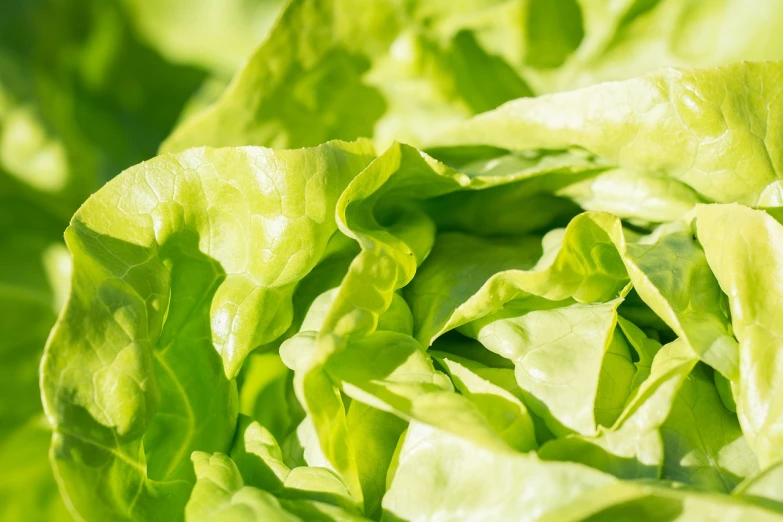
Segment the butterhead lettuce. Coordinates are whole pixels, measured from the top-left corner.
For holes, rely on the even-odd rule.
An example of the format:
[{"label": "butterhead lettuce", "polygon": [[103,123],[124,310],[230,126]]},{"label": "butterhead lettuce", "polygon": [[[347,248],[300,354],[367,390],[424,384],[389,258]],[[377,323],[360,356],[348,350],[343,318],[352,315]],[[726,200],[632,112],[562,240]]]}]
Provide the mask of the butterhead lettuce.
[{"label": "butterhead lettuce", "polygon": [[[10,20],[46,21],[90,12],[88,36],[66,32],[34,43],[0,16],[0,202],[0,272],[1,390],[19,401],[0,400],[0,519],[103,521],[378,521],[783,520],[783,393],[779,309],[783,300],[783,61],[783,11],[774,1],[432,0],[148,1],[47,3],[33,8],[13,1]],[[78,67],[62,49],[76,49]]]}]

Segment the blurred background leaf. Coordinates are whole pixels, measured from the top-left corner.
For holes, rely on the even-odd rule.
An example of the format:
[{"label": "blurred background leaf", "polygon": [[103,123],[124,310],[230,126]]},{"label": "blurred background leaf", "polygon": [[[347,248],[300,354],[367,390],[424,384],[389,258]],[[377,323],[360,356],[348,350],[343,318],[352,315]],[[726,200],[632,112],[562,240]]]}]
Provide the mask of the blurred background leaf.
[{"label": "blurred background leaf", "polygon": [[[225,78],[257,42],[272,19],[279,0],[236,1],[232,15],[224,2],[211,0],[162,2],[106,0],[5,0],[0,3],[0,253],[0,470],[0,520],[70,520],[57,491],[47,455],[51,436],[42,414],[38,384],[38,367],[43,346],[69,287],[70,260],[62,240],[63,230],[79,205],[109,179],[128,167],[154,156],[187,104],[207,103],[225,86]],[[216,26],[223,35],[202,30]],[[247,25],[239,29],[232,24],[240,20]]]}]

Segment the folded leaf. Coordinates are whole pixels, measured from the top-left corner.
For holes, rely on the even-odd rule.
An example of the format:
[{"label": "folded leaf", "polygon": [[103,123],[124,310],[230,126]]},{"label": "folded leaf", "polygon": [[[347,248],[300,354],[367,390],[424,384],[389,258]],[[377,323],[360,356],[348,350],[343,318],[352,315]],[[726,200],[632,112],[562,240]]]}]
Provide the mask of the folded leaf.
[{"label": "folded leaf", "polygon": [[459,391],[477,406],[493,428],[511,447],[520,451],[527,451],[537,447],[534,423],[524,404],[515,396],[507,390],[491,381],[483,371],[490,370],[479,363],[442,353],[431,352],[431,356],[445,367]]},{"label": "folded leaf", "polygon": [[[699,357],[728,377],[735,378],[737,374],[737,341],[731,336],[720,289],[715,278],[708,268],[704,253],[687,228],[681,222],[664,225],[648,236],[636,239],[624,230],[619,219],[609,214],[589,212],[573,218],[564,233],[550,235],[542,256],[534,268],[523,270],[513,266],[523,258],[507,250],[469,247],[464,241],[444,241],[437,245],[406,293],[411,302],[418,338],[427,344],[446,331],[487,315],[514,301],[543,298],[551,302],[572,298],[578,301],[608,301],[618,296],[629,280],[640,297],[677,335],[685,339]],[[433,295],[420,289],[434,286],[450,288]],[[499,263],[506,258],[512,259],[507,266],[496,271],[490,263]]]},{"label": "folded leaf", "polygon": [[[767,117],[780,111],[780,85],[774,80],[782,70],[779,62],[764,63],[743,63],[705,70],[666,69],[650,75],[621,82],[600,84],[575,91],[517,100],[458,125],[451,131],[438,138],[438,145],[490,145],[515,150],[581,147],[626,170],[671,178],[689,186],[707,200],[755,205],[766,186],[779,179],[783,167],[780,144],[775,140],[775,121]],[[763,122],[762,128],[770,130],[757,131],[757,122]]]},{"label": "folded leaf", "polygon": [[509,318],[495,318],[493,314],[466,326],[463,331],[478,340],[490,350],[512,360],[516,365],[515,375],[526,402],[537,415],[545,420],[549,429],[558,436],[573,432],[589,435],[595,433],[599,424],[611,425],[620,413],[630,390],[631,381],[635,372],[627,346],[615,337],[616,309],[622,300],[618,299],[605,304],[567,304],[561,307],[553,306],[548,310],[514,311],[520,314]]},{"label": "folded leaf", "polygon": [[701,487],[719,492],[730,493],[740,481],[758,471],[758,463],[743,434],[735,415],[724,407],[707,369],[699,364],[684,381],[673,403],[672,411],[661,429],[664,445],[665,460],[662,474],[663,478]]},{"label": "folded leaf", "polygon": [[783,412],[783,393],[778,376],[780,364],[780,324],[777,319],[783,293],[783,281],[780,276],[783,265],[783,226],[766,213],[738,205],[710,205],[698,207],[695,212],[697,233],[711,268],[729,300],[733,330],[739,342],[739,370],[736,403],[739,422],[763,469],[783,458],[783,434],[778,426]]},{"label": "folded leaf", "polygon": [[664,448],[659,429],[666,419],[685,379],[698,361],[684,342],[678,340],[660,349],[655,357],[649,378],[640,387],[637,394],[631,399],[615,424],[609,428],[600,427],[597,435],[589,437],[574,435],[551,441],[540,450],[541,457],[548,459],[580,462],[622,478],[658,478],[664,457]]}]

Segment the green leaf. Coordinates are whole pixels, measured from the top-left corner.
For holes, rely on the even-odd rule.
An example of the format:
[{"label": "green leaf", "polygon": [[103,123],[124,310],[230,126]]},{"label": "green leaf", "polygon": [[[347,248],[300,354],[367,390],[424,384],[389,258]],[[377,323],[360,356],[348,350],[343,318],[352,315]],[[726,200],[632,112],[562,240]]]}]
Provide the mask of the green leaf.
[{"label": "green leaf", "polygon": [[[234,433],[238,404],[234,377],[246,355],[258,345],[274,339],[287,329],[292,313],[292,293],[297,282],[316,264],[336,226],[332,218],[337,194],[368,161],[371,151],[367,142],[347,143],[336,142],[313,149],[275,152],[258,148],[193,150],[179,155],[162,156],[125,172],[89,200],[76,215],[65,235],[75,263],[70,297],[49,341],[42,368],[44,406],[54,425],[53,464],[71,501],[86,518],[156,518],[170,520],[180,518],[193,473],[187,459],[192,451],[227,451]],[[266,252],[260,256],[251,255],[251,249]]]},{"label": "green leaf", "polygon": [[364,512],[370,517],[376,520],[381,508],[381,501],[386,491],[386,478],[388,469],[399,440],[403,432],[407,427],[407,423],[398,417],[394,415],[366,405],[358,401],[352,401],[347,411],[347,423],[357,456],[357,467],[364,497]]},{"label": "green leaf", "polygon": [[758,471],[758,463],[743,434],[735,415],[724,408],[707,368],[698,365],[683,383],[675,399],[669,416],[661,429],[664,446],[664,462],[662,478],[677,481],[720,492],[730,493],[740,481]]},{"label": "green leaf", "polygon": [[599,427],[597,434],[593,436],[571,435],[548,442],[538,453],[545,459],[580,462],[622,478],[658,478],[664,458],[664,448],[659,429],[667,418],[682,384],[698,361],[684,342],[678,340],[661,348],[655,357],[649,378],[643,382],[635,395],[631,398],[615,424],[609,428]]},{"label": "green leaf", "polygon": [[239,412],[252,418],[269,430],[275,437],[281,440],[292,431],[299,419],[299,412],[292,403],[294,399],[289,391],[292,380],[292,374],[283,363],[279,355],[275,353],[251,353],[245,361],[239,379]]},{"label": "green leaf", "polygon": [[783,457],[783,440],[777,425],[783,413],[783,393],[778,376],[778,357],[781,334],[777,317],[783,291],[780,268],[783,262],[783,227],[767,213],[736,205],[710,205],[698,207],[695,213],[697,234],[706,254],[708,262],[723,290],[729,297],[733,330],[739,343],[739,371],[736,400],[737,414],[744,434],[757,456],[762,469],[776,462]]},{"label": "green leaf", "polygon": [[[502,58],[486,51],[477,41],[471,31],[458,31],[442,39],[433,33],[429,20],[422,20],[420,24],[408,18],[407,26],[398,34],[388,49],[387,54],[374,57],[371,69],[366,73],[366,81],[380,92],[386,104],[386,110],[375,123],[373,130],[376,144],[386,146],[396,140],[415,144],[429,141],[451,125],[479,112],[492,109],[509,100],[533,94],[522,77]],[[412,2],[406,7],[415,9],[420,2]]]},{"label": "green leaf", "polygon": [[280,0],[264,0],[253,2],[230,1],[217,4],[208,1],[184,2],[180,0],[167,0],[152,3],[135,0],[125,0],[130,16],[147,41],[173,62],[187,63],[224,73],[231,73],[264,37],[275,20],[284,2]]},{"label": "green leaf", "polygon": [[374,122],[384,113],[385,100],[376,89],[363,82],[362,76],[370,66],[368,59],[361,51],[364,45],[377,47],[383,42],[389,43],[397,28],[396,17],[389,2],[376,0],[374,9],[361,9],[358,18],[347,0],[294,0],[288,4],[268,36],[252,54],[221,97],[215,104],[181,124],[160,148],[165,152],[174,152],[201,145],[219,146],[262,145],[281,147],[312,146],[330,139],[355,139],[361,136],[371,136]]},{"label": "green leaf", "polygon": [[298,467],[291,470],[287,477],[284,485],[285,489],[280,492],[282,496],[292,499],[309,499],[327,502],[350,512],[356,512],[360,510],[356,500],[352,497],[343,481],[331,470],[320,467]]},{"label": "green leaf", "polygon": [[513,454],[497,453],[471,443],[464,438],[446,433],[419,423],[411,423],[399,457],[399,464],[384,502],[384,521],[428,520],[435,516],[448,520],[468,519],[483,520],[536,520],[545,513],[586,492],[613,482],[613,477],[581,465],[570,463],[544,462],[532,454]]},{"label": "green leaf", "polygon": [[639,173],[667,177],[689,186],[707,200],[756,204],[765,187],[779,178],[782,169],[780,144],[769,134],[756,131],[756,122],[766,122],[769,114],[780,110],[780,86],[773,80],[780,74],[780,63],[764,63],[743,63],[702,70],[665,69],[650,75],[621,82],[601,84],[570,92],[516,100],[457,126],[451,131],[438,137],[438,145],[489,145],[513,150],[583,148],[622,168]]},{"label": "green leaf", "polygon": [[473,336],[493,352],[500,354],[514,362],[516,379],[525,396],[525,401],[537,415],[545,420],[549,429],[558,436],[573,432],[590,435],[595,433],[600,422],[611,425],[620,413],[630,390],[631,381],[635,372],[627,345],[615,343],[616,308],[622,300],[618,299],[605,304],[566,304],[560,307],[552,306],[550,310],[515,310],[519,315],[506,318],[495,318],[493,314],[466,326],[463,331]]},{"label": "green leaf", "polygon": [[[492,277],[507,270],[532,268],[541,255],[540,239],[534,238],[484,238],[454,233],[438,235],[433,249],[426,261],[417,272],[415,278],[404,290],[406,297],[411,304],[416,330],[416,337],[425,345],[431,344],[437,336],[449,329],[450,323],[458,324],[464,322],[461,316],[473,316],[472,311],[460,312],[466,301],[481,290]],[[487,311],[499,308],[502,303]],[[457,315],[459,319],[451,319]]]},{"label": "green leaf", "polygon": [[780,514],[772,510],[723,495],[707,494],[631,482],[618,482],[583,495],[560,509],[551,511],[539,520],[546,522],[616,520],[673,520],[686,522],[705,520],[728,520],[732,521],[753,520],[774,522],[780,520]]},{"label": "green leaf", "polygon": [[633,377],[632,390],[629,396],[629,403],[640,388],[643,382],[650,376],[655,355],[656,355],[661,348],[661,343],[648,337],[634,324],[621,316],[618,316],[618,325],[628,343],[634,350],[638,359],[634,363],[636,368],[636,372]]},{"label": "green leaf", "polygon": [[197,480],[185,510],[186,521],[208,520],[291,521],[356,522],[368,520],[356,514],[356,506],[340,479],[328,469],[316,467],[300,467],[290,470],[282,463],[280,449],[271,434],[257,423],[243,417],[240,422],[237,439],[232,450],[232,458],[220,453],[209,454],[195,451],[192,457]]},{"label": "green leaf", "polygon": [[701,359],[730,379],[735,379],[738,371],[737,359],[738,355],[737,343],[732,335],[722,293],[715,277],[709,267],[701,246],[694,240],[692,232],[680,223],[675,222],[658,228],[651,234],[635,242],[627,244],[627,267],[636,291],[651,309],[673,330],[676,335],[686,341]]},{"label": "green leaf", "polygon": [[738,485],[732,494],[746,499],[750,501],[756,501],[769,504],[780,512],[783,507],[783,491],[780,487],[781,479],[783,471],[783,463],[777,463],[749,477],[744,481]]},{"label": "green leaf", "polygon": [[616,169],[600,174],[595,177],[569,185],[558,191],[558,195],[570,198],[586,210],[609,212],[621,218],[640,224],[669,222],[681,219],[700,201],[699,196],[685,184],[675,180],[648,175],[641,175],[627,172],[621,169]]},{"label": "green leaf", "polygon": [[489,380],[480,372],[490,370],[479,363],[459,358],[449,354],[432,352],[429,354],[442,365],[449,374],[457,389],[477,406],[493,428],[511,447],[519,451],[528,451],[537,447],[534,423],[524,404],[513,394]]},{"label": "green leaf", "polygon": [[274,496],[258,489],[244,486],[242,478],[232,460],[223,454],[217,453],[210,455],[197,451],[193,456],[193,462],[198,479],[185,511],[185,517],[188,522],[211,521],[245,521],[252,522],[266,520],[277,522],[297,522],[302,519],[287,512]]},{"label": "green leaf", "polygon": [[293,500],[293,503],[284,503],[287,510],[292,504],[301,503],[307,504],[311,501],[318,503],[327,503],[341,508],[349,512],[356,512],[358,508],[355,501],[347,491],[345,485],[332,470],[312,464],[312,467],[301,466],[290,469],[284,464],[280,448],[271,433],[259,424],[245,417],[240,417],[237,433],[231,452],[231,457],[242,477],[244,484],[272,493],[281,499]]},{"label": "green leaf", "polygon": [[230,458],[236,465],[245,484],[277,494],[282,488],[291,470],[283,462],[282,453],[278,444],[271,432],[257,422],[246,416],[240,415],[237,425],[235,437],[231,447]]}]

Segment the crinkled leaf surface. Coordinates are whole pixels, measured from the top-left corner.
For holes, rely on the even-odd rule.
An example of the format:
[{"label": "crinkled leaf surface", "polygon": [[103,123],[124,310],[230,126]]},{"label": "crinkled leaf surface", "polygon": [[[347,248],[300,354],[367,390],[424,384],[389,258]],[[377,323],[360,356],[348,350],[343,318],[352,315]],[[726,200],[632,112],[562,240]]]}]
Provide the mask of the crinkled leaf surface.
[{"label": "crinkled leaf surface", "polygon": [[625,81],[600,84],[573,91],[514,101],[457,126],[438,140],[439,144],[490,145],[512,149],[560,149],[572,146],[582,147],[625,169],[668,177],[680,181],[711,201],[755,204],[766,186],[779,179],[781,170],[781,145],[776,139],[776,121],[767,117],[781,104],[779,77],[782,66],[776,62],[763,63],[744,63],[703,70],[664,69],[653,74]]},{"label": "crinkled leaf surface", "polygon": [[312,149],[273,152],[262,148],[198,149],[178,155],[162,156],[125,172],[88,201],[75,216],[65,236],[75,260],[71,294],[48,345],[43,366],[44,407],[54,423],[53,463],[76,509],[93,517],[179,519],[193,474],[189,459],[191,451],[226,451],[234,432],[238,406],[235,376],[249,350],[282,334],[291,322],[293,287],[318,261],[336,227],[333,216],[337,194],[369,160],[371,150],[366,142],[336,142]]}]

